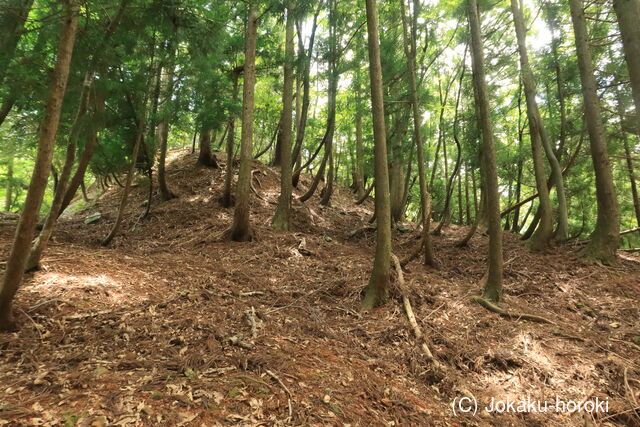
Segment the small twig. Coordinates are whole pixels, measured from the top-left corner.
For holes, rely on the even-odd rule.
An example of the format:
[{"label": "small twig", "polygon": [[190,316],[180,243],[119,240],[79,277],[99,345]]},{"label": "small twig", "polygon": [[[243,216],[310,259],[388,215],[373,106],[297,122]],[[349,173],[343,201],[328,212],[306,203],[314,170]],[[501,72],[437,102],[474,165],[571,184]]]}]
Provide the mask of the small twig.
[{"label": "small twig", "polygon": [[245,341],[237,336],[233,336],[228,339],[228,342],[232,345],[248,350],[252,350],[253,349],[253,345],[252,344]]},{"label": "small twig", "polygon": [[292,399],[292,395],[290,391],[282,381],[276,374],[269,370],[264,371],[275,380],[279,383],[279,384],[284,390],[288,396],[288,401],[289,419],[291,420],[293,417]]},{"label": "small twig", "polygon": [[243,297],[247,296],[250,296],[265,295],[265,293],[261,291],[251,291],[247,292],[242,292],[238,295]]}]

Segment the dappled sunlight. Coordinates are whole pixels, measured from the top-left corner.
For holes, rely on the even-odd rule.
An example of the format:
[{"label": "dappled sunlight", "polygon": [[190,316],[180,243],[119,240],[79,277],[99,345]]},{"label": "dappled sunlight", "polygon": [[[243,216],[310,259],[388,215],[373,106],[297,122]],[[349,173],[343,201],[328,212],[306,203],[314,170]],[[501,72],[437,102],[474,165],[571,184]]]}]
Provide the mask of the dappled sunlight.
[{"label": "dappled sunlight", "polygon": [[45,297],[54,297],[60,299],[87,298],[105,300],[112,303],[116,303],[128,299],[128,291],[125,284],[106,274],[93,275],[81,274],[67,274],[56,272],[48,272],[37,275],[33,283],[29,286],[25,287],[25,291],[33,292]]}]

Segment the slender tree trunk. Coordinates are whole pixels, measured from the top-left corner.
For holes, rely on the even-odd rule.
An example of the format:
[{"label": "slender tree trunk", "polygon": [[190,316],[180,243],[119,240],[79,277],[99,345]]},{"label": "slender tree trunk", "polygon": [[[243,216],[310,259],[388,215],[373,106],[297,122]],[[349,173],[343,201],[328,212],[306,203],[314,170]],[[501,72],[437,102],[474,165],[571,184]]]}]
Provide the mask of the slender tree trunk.
[{"label": "slender tree trunk", "polygon": [[[360,198],[365,194],[364,173],[364,148],[363,141],[362,118],[363,111],[361,101],[361,87],[358,74],[353,79],[355,97],[356,97],[355,105],[356,113],[354,118],[355,124],[355,136],[356,154],[355,177],[355,191],[358,198]],[[359,74],[357,69],[356,73]]]},{"label": "slender tree trunk", "polygon": [[10,93],[4,100],[1,106],[0,107],[0,126],[3,124],[6,118],[17,100],[16,96],[12,93]]},{"label": "slender tree trunk", "polygon": [[299,53],[300,58],[303,58],[303,93],[300,119],[296,131],[296,138],[292,158],[296,166],[292,179],[293,186],[297,187],[300,171],[305,168],[300,167],[301,161],[301,150],[304,139],[310,102],[310,73],[313,50],[318,22],[318,15],[324,2],[320,1],[314,15],[307,53],[304,53],[304,46],[302,36],[302,25],[299,21],[298,29]]},{"label": "slender tree trunk", "polygon": [[98,112],[94,113],[94,116],[84,149],[80,157],[76,171],[70,181],[58,213],[58,217],[62,214],[72,201],[76,193],[78,188],[83,182],[85,174],[98,142],[97,134],[102,125],[102,121],[98,119],[102,114],[104,107],[104,98],[102,97],[97,106]]},{"label": "slender tree trunk", "polygon": [[502,238],[500,215],[500,202],[499,198],[496,159],[496,153],[489,101],[489,94],[485,76],[483,46],[479,14],[476,0],[468,0],[469,21],[472,44],[472,60],[476,99],[478,106],[478,125],[481,130],[483,142],[482,147],[482,166],[484,170],[484,177],[486,193],[486,203],[489,226],[488,230],[489,236],[488,270],[484,287],[484,298],[496,302],[500,301],[502,294],[502,273],[503,269]]},{"label": "slender tree trunk", "polygon": [[463,208],[462,187],[462,179],[460,174],[458,173],[457,177],[458,195],[458,224],[463,226],[464,222],[464,212]]},{"label": "slender tree trunk", "polygon": [[[459,140],[458,131],[459,108],[465,71],[464,63],[466,59],[466,48],[461,66],[462,70],[461,70],[456,99],[453,128],[453,135],[457,150],[456,162],[453,170],[446,183],[446,189],[445,200],[440,221],[433,234],[439,235],[443,227],[447,225],[450,221],[451,215],[451,203],[454,187],[454,180],[458,174],[460,169],[462,154],[462,148]],[[446,146],[445,144],[443,152],[445,159],[445,176],[447,175],[446,168]]]},{"label": "slender tree trunk", "polygon": [[158,171],[158,185],[162,200],[166,201],[177,197],[168,187],[166,176],[166,157],[168,145],[168,137],[171,117],[173,116],[171,106],[174,87],[175,60],[176,56],[176,48],[173,43],[169,43],[169,59],[167,64],[164,69],[164,74],[162,84],[163,102],[163,106],[160,120],[157,127],[159,146]]},{"label": "slender tree trunk", "polygon": [[[225,183],[221,203],[223,207],[227,208],[231,207],[234,203],[231,192],[233,173],[234,148],[235,128],[235,118],[234,114],[230,114],[228,120],[226,142],[226,160]],[[233,98],[234,102],[237,101],[239,88],[238,79],[239,81],[240,70],[235,70],[232,75],[233,83]]]},{"label": "slender tree trunk", "polygon": [[470,225],[472,222],[471,212],[471,208],[469,194],[469,180],[468,165],[465,165],[464,176],[464,188],[465,198],[466,220],[466,225]]},{"label": "slender tree trunk", "polygon": [[569,0],[575,36],[575,41],[584,99],[585,118],[589,134],[591,154],[595,173],[597,206],[597,217],[595,229],[591,235],[591,239],[583,252],[584,256],[598,261],[604,264],[610,264],[615,263],[619,239],[620,218],[611,168],[607,148],[607,142],[602,122],[592,59],[589,46],[586,22],[582,0]]},{"label": "slender tree trunk", "polygon": [[252,0],[248,6],[247,26],[245,40],[245,55],[241,138],[240,165],[236,187],[236,195],[233,224],[230,230],[230,238],[234,241],[252,241],[253,235],[250,225],[250,189],[252,176],[251,172],[253,159],[252,153],[253,131],[254,98],[255,78],[255,66],[258,16],[256,3]]},{"label": "slender tree trunk", "polygon": [[199,145],[199,155],[197,163],[203,166],[215,168],[219,168],[216,157],[212,153],[211,146],[212,134],[212,130],[203,125],[200,132]]},{"label": "slender tree trunk", "polygon": [[18,44],[24,32],[24,27],[33,4],[33,0],[7,0],[0,9],[0,29],[1,27],[4,35],[0,39],[0,86],[3,84],[9,64],[13,58]]},{"label": "slender tree trunk", "polygon": [[529,248],[534,251],[546,251],[553,236],[553,213],[546,178],[546,173],[544,163],[544,152],[542,144],[541,131],[542,123],[536,100],[536,91],[533,74],[530,68],[526,46],[526,32],[523,15],[518,5],[518,0],[511,0],[511,7],[516,31],[520,62],[520,72],[524,89],[529,127],[535,178],[540,201],[540,224],[529,240]]},{"label": "slender tree trunk", "polygon": [[14,167],[14,157],[15,159],[14,146],[9,144],[9,151],[7,157],[7,169],[6,176],[5,193],[4,210],[8,212],[11,208],[13,203],[13,189]]},{"label": "slender tree trunk", "polygon": [[281,190],[278,203],[275,214],[272,220],[272,224],[275,229],[287,232],[290,228],[290,220],[292,185],[292,163],[291,159],[292,141],[292,115],[293,111],[292,100],[293,91],[294,46],[294,22],[292,2],[288,2],[286,14],[285,50],[283,95],[283,107],[281,157]]},{"label": "slender tree trunk", "polygon": [[[120,226],[124,215],[124,211],[127,205],[128,198],[132,182],[135,175],[137,161],[145,130],[145,108],[143,107],[138,120],[137,130],[130,163],[122,195],[117,214],[116,219],[109,233],[101,243],[104,246],[108,246],[116,235]],[[146,98],[144,103],[146,108]]]},{"label": "slender tree trunk", "polygon": [[8,258],[0,292],[0,330],[5,331],[15,329],[15,325],[12,315],[12,302],[24,275],[24,267],[27,260],[34,231],[47,183],[50,170],[55,139],[59,123],[62,104],[66,88],[77,31],[79,4],[76,0],[69,0],[64,2],[65,12],[50,89],[39,131],[38,151],[32,176],[20,219],[18,223],[13,244]]},{"label": "slender tree trunk", "polygon": [[627,134],[623,132],[623,142],[625,153],[627,169],[631,186],[632,196],[635,215],[638,226],[640,227],[640,205],[634,167],[632,159],[631,152],[629,145]]},{"label": "slender tree trunk", "polygon": [[409,117],[404,111],[400,111],[395,116],[393,132],[390,138],[390,153],[391,161],[389,169],[390,178],[391,214],[393,224],[401,220],[403,209],[403,201],[405,178],[403,169],[405,161],[403,157],[402,142],[407,131]]},{"label": "slender tree trunk", "polygon": [[640,1],[636,0],[614,0],[613,5],[617,18],[630,79],[636,114],[636,123],[640,124],[640,24]]},{"label": "slender tree trunk", "polygon": [[90,90],[93,80],[93,73],[91,69],[86,74],[80,94],[79,105],[69,135],[65,161],[60,174],[58,185],[53,198],[51,206],[43,227],[33,245],[25,267],[26,271],[34,270],[39,268],[41,258],[55,229],[67,189],[76,156],[77,145],[80,134],[84,127],[84,118],[89,105]]},{"label": "slender tree trunk", "polygon": [[385,122],[380,51],[380,45],[378,31],[378,15],[376,5],[376,0],[366,0],[368,38],[369,66],[370,73],[373,123],[376,195],[375,200],[377,223],[375,258],[371,275],[363,296],[362,306],[365,310],[369,310],[385,302],[388,296],[391,248],[391,225],[389,183],[387,157]]}]

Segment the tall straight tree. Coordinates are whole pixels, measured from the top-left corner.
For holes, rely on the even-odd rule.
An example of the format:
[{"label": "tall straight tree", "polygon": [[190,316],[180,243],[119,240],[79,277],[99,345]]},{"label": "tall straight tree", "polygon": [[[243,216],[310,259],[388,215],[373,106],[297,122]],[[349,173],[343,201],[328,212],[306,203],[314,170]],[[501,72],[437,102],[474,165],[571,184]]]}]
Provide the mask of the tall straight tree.
[{"label": "tall straight tree", "polygon": [[33,0],[6,0],[0,8],[0,26],[3,30],[3,35],[0,39],[0,87],[4,81],[7,69],[9,64],[13,58],[19,42],[25,30],[25,24],[33,4]]},{"label": "tall straight tree", "polygon": [[0,330],[10,330],[15,328],[15,323],[12,316],[12,301],[23,278],[25,265],[29,252],[39,211],[43,198],[50,172],[55,139],[59,125],[61,109],[68,79],[71,60],[76,38],[78,22],[79,4],[78,0],[68,0],[64,2],[65,13],[56,55],[56,62],[53,73],[43,118],[39,130],[38,151],[31,181],[8,260],[0,291]]},{"label": "tall straight tree", "polygon": [[230,239],[236,241],[248,241],[252,239],[252,231],[250,225],[250,204],[251,172],[253,157],[252,153],[253,131],[254,95],[256,74],[255,69],[258,18],[256,0],[250,0],[248,7],[247,23],[245,39],[245,55],[244,74],[240,158],[240,164],[236,188],[234,216],[233,224],[230,230]]},{"label": "tall straight tree", "polygon": [[375,256],[372,272],[367,286],[364,291],[362,303],[363,309],[368,310],[384,303],[388,296],[391,250],[391,221],[390,202],[385,123],[379,36],[378,29],[378,16],[376,4],[376,0],[366,0],[366,10],[368,37],[369,66],[371,87],[371,99],[373,123],[374,144],[375,180],[375,211],[377,219],[376,245]]},{"label": "tall straight tree", "polygon": [[536,251],[544,251],[548,249],[553,233],[553,215],[549,193],[549,189],[547,185],[541,134],[541,128],[543,124],[541,120],[536,100],[536,90],[533,75],[529,66],[528,54],[526,48],[526,33],[523,16],[517,0],[511,0],[511,7],[516,31],[520,63],[520,72],[524,89],[529,127],[535,178],[540,202],[540,219],[538,227],[529,240],[530,249]]},{"label": "tall straight tree", "polygon": [[420,192],[420,206],[423,213],[422,218],[422,238],[421,245],[424,252],[424,265],[436,266],[436,262],[433,253],[432,244],[430,236],[430,210],[431,202],[429,193],[426,182],[425,160],[424,149],[421,134],[421,119],[416,77],[416,59],[415,38],[410,35],[408,22],[404,0],[400,0],[403,31],[403,43],[405,55],[407,59],[408,79],[412,106],[413,122],[414,129],[413,136],[413,142],[416,147],[418,162],[418,176]]},{"label": "tall straight tree", "polygon": [[606,138],[602,121],[593,64],[588,37],[584,6],[582,0],[569,0],[571,15],[575,36],[575,42],[584,100],[585,119],[589,135],[591,155],[595,174],[597,206],[597,216],[596,225],[589,242],[583,252],[584,256],[608,265],[615,263],[616,256],[619,240],[620,218],[611,168],[609,158]]},{"label": "tall straight tree", "polygon": [[161,118],[157,126],[158,139],[159,143],[158,176],[158,182],[161,198],[166,201],[176,197],[174,193],[169,188],[167,183],[165,170],[166,164],[166,156],[168,145],[168,139],[170,122],[172,115],[172,99],[174,87],[174,79],[176,55],[176,48],[172,40],[168,44],[168,59],[164,68],[161,85],[163,96],[163,106],[161,114]]},{"label": "tall straight tree", "polygon": [[292,120],[294,49],[294,21],[292,3],[290,0],[286,12],[285,51],[284,70],[282,131],[280,168],[281,166],[281,190],[278,205],[273,220],[273,227],[279,230],[286,231],[290,229],[290,220],[292,185],[292,164],[291,160]]},{"label": "tall straight tree", "polygon": [[488,262],[488,269],[484,286],[483,298],[497,303],[502,298],[502,277],[503,269],[502,236],[496,160],[496,152],[489,100],[489,96],[484,63],[483,42],[478,8],[476,0],[468,0],[468,17],[471,36],[472,67],[473,71],[474,91],[476,100],[478,125],[481,131],[482,140],[481,153],[483,184],[483,194],[486,193],[485,202],[485,212],[488,222],[489,245]]},{"label": "tall straight tree", "polygon": [[636,110],[636,126],[640,126],[640,24],[640,0],[613,0],[613,5],[617,18],[630,79],[631,87]]},{"label": "tall straight tree", "polygon": [[536,233],[531,237],[532,249],[545,250],[548,243],[547,227],[552,228],[552,217],[551,202],[549,196],[549,188],[546,182],[546,173],[543,166],[538,165],[537,157],[543,158],[538,152],[543,149],[551,168],[553,185],[555,184],[558,204],[558,226],[555,238],[561,241],[568,238],[568,215],[562,170],[554,151],[539,110],[536,98],[536,89],[534,76],[530,66],[526,43],[526,30],[522,8],[516,0],[511,0],[511,6],[516,32],[520,61],[521,75],[525,94],[534,161],[534,165],[540,201],[541,210],[541,220]]}]

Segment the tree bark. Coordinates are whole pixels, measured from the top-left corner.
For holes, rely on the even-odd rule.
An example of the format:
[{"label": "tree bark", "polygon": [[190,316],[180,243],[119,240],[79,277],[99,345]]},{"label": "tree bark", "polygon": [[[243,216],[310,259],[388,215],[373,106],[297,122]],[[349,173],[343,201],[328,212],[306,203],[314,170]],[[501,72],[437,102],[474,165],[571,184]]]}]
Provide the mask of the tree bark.
[{"label": "tree bark", "polygon": [[65,14],[57,50],[55,65],[43,119],[40,126],[37,156],[31,180],[20,219],[18,223],[13,244],[8,258],[0,292],[0,330],[10,330],[15,329],[15,323],[12,316],[12,302],[24,275],[24,270],[40,208],[46,187],[50,171],[55,139],[59,123],[62,104],[66,88],[77,31],[79,4],[76,0],[69,0],[64,2]]},{"label": "tree bark", "polygon": [[251,173],[253,158],[252,153],[253,131],[254,98],[255,80],[255,66],[258,16],[256,3],[252,0],[248,6],[248,12],[245,42],[245,55],[241,138],[240,164],[236,189],[236,195],[233,224],[230,230],[230,240],[243,242],[252,240],[253,234],[250,225],[250,205]]},{"label": "tree bark", "polygon": [[620,218],[611,168],[607,148],[607,142],[602,123],[597,87],[588,39],[586,22],[582,0],[569,0],[575,36],[575,41],[584,100],[585,118],[589,134],[591,154],[595,173],[597,206],[597,216],[596,225],[589,243],[583,250],[584,256],[606,264],[611,264],[615,263],[619,239]]},{"label": "tree bark", "polygon": [[281,146],[281,189],[278,203],[275,214],[272,220],[272,224],[275,229],[287,232],[290,228],[290,218],[292,186],[292,164],[291,160],[292,140],[292,117],[293,111],[292,98],[293,94],[294,42],[294,23],[292,2],[288,2],[286,13],[285,50],[284,68],[282,133]]},{"label": "tree bark", "polygon": [[529,127],[535,178],[540,202],[540,224],[528,242],[529,249],[533,251],[546,251],[549,247],[553,234],[553,213],[546,178],[546,173],[544,163],[544,152],[542,144],[541,131],[542,123],[536,99],[536,91],[533,74],[530,68],[526,44],[526,31],[522,12],[518,5],[518,0],[511,0],[511,8],[515,26],[520,62],[520,72],[524,89]]},{"label": "tree bark", "polygon": [[636,0],[614,0],[613,5],[617,18],[624,52],[629,74],[634,102],[635,103],[636,123],[640,124],[640,24],[640,1]]},{"label": "tree bark", "polygon": [[478,125],[481,130],[483,142],[482,147],[482,164],[484,171],[484,178],[486,194],[486,202],[488,222],[489,241],[488,268],[483,295],[485,299],[495,302],[501,301],[502,293],[502,273],[503,269],[502,238],[500,215],[500,203],[499,198],[496,159],[496,154],[490,108],[488,100],[489,96],[485,73],[482,35],[478,9],[476,0],[468,0],[469,23],[472,43],[472,61],[475,93],[478,106]]},{"label": "tree bark", "polygon": [[378,16],[376,4],[376,0],[366,0],[369,64],[371,87],[371,99],[373,123],[374,141],[375,183],[376,187],[375,208],[377,219],[376,246],[375,257],[372,272],[367,286],[364,291],[362,306],[366,311],[384,303],[388,297],[391,249],[391,226],[390,203],[386,140],[385,122],[379,37],[378,32]]},{"label": "tree bark", "polygon": [[162,84],[163,102],[163,106],[160,120],[157,127],[159,146],[158,169],[158,185],[162,200],[166,201],[177,197],[168,187],[166,176],[166,157],[168,146],[168,139],[170,123],[170,119],[173,115],[171,106],[174,87],[174,78],[175,68],[176,48],[173,42],[169,42],[169,58],[164,68],[164,74]]},{"label": "tree bark", "polygon": [[[234,146],[235,130],[235,117],[233,113],[230,113],[228,120],[226,142],[226,160],[225,183],[223,193],[221,200],[221,205],[226,208],[231,207],[234,203],[231,192],[233,173]],[[235,69],[232,74],[233,86],[233,93],[232,97],[235,103],[238,97],[240,69]]]},{"label": "tree bark", "polygon": [[408,79],[412,106],[413,130],[413,143],[416,148],[418,167],[418,177],[420,193],[420,206],[422,214],[422,236],[420,244],[424,253],[424,264],[437,268],[437,262],[433,250],[430,234],[430,220],[431,198],[426,181],[426,167],[424,149],[421,134],[421,125],[420,102],[417,90],[415,36],[416,29],[414,27],[409,40],[409,28],[404,0],[400,0],[401,8],[401,14],[403,29],[403,43],[405,55],[407,59]]},{"label": "tree bark", "polygon": [[0,41],[0,87],[3,83],[6,76],[6,71],[9,67],[9,65],[15,54],[16,49],[24,31],[25,24],[33,4],[33,0],[9,0],[2,7],[0,11],[0,27],[4,33]]},{"label": "tree bark", "polygon": [[298,28],[299,52],[300,58],[304,58],[302,76],[303,74],[303,90],[302,103],[300,117],[296,131],[296,139],[292,156],[293,162],[296,166],[292,179],[293,186],[297,187],[300,171],[304,168],[300,167],[301,161],[301,150],[305,134],[306,127],[310,102],[310,73],[313,50],[318,22],[318,15],[324,2],[320,1],[314,15],[307,53],[304,53],[304,46],[302,38],[302,27],[301,22]]},{"label": "tree bark", "polygon": [[15,154],[13,145],[9,145],[9,151],[7,157],[7,168],[6,177],[5,192],[4,211],[9,212],[12,206],[13,202],[13,190],[14,168],[14,160]]},{"label": "tree bark", "polygon": [[199,143],[199,155],[197,163],[202,166],[214,168],[218,168],[217,160],[212,153],[211,145],[212,135],[212,130],[203,125],[200,132]]},{"label": "tree bark", "polygon": [[[355,184],[355,190],[357,198],[361,198],[365,194],[364,173],[364,147],[363,140],[362,119],[361,88],[359,79],[359,75],[353,77],[354,93],[356,99],[355,104],[356,113],[354,118],[355,122],[355,143],[356,147]],[[358,70],[356,70],[356,74],[359,74]]]},{"label": "tree bark", "polygon": [[[136,136],[132,152],[131,160],[124,187],[116,218],[116,220],[109,233],[101,243],[104,246],[108,246],[116,235],[118,231],[124,215],[124,211],[126,207],[131,186],[136,170],[137,161],[145,130],[145,108],[144,107],[138,120]],[[146,98],[145,100],[145,107],[146,107]]]}]

